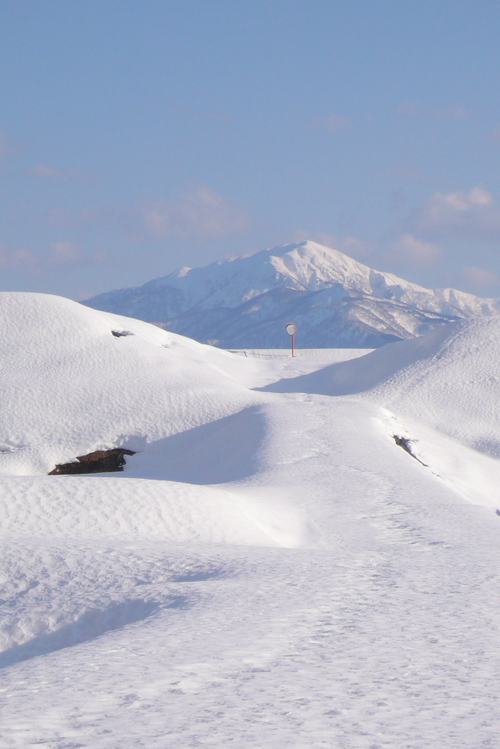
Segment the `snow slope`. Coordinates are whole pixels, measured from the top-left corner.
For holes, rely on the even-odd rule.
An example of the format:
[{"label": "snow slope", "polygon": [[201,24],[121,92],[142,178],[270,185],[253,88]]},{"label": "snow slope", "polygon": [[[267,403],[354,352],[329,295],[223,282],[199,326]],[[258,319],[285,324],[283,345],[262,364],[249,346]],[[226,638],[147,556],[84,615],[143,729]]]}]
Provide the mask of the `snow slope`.
[{"label": "snow slope", "polygon": [[88,306],[154,322],[172,331],[226,348],[263,347],[282,347],[287,345],[285,323],[293,319],[298,325],[300,342],[306,347],[377,347],[391,341],[413,337],[452,320],[481,315],[497,315],[500,308],[498,300],[480,298],[452,289],[429,290],[390,274],[376,271],[335,250],[310,241],[264,250],[251,256],[217,262],[202,268],[186,268],[137,288],[114,291],[94,297],[87,302]]},{"label": "snow slope", "polygon": [[372,352],[363,357],[330,365],[315,372],[283,379],[264,388],[274,392],[303,392],[334,396],[357,395],[387,408],[387,421],[393,432],[412,440],[412,452],[439,476],[450,482],[470,499],[494,506],[500,503],[498,496],[500,445],[498,429],[500,410],[498,363],[500,355],[500,319],[484,318],[450,324],[419,338],[394,343]]},{"label": "snow slope", "polygon": [[[30,747],[104,749],[186,747],[341,747],[345,749],[473,749],[496,746],[500,727],[496,681],[500,664],[499,507],[496,451],[498,384],[494,370],[500,331],[496,318],[462,323],[369,353],[343,350],[299,351],[293,360],[286,351],[227,353],[142,323],[45,295],[0,294],[3,338],[1,344],[0,503],[0,748],[11,749]],[[47,476],[53,463],[93,449],[127,445],[137,449],[122,473],[88,476]],[[393,435],[407,437],[415,458],[396,444]]]},{"label": "snow slope", "polygon": [[[0,294],[0,323],[3,334],[1,343],[2,433],[0,440],[0,473],[45,473],[55,465],[101,448],[124,447],[136,450],[145,444],[233,413],[255,402],[255,397],[224,371],[224,366],[231,370],[231,356],[225,352],[201,345],[142,322],[94,311],[60,297],[14,292]],[[112,331],[131,334],[114,337]]]},{"label": "snow slope", "polygon": [[416,339],[394,343],[372,352],[363,357],[330,365],[315,372],[294,378],[284,379],[268,388],[276,392],[294,392],[301,391],[333,396],[366,393],[371,400],[383,404],[399,414],[418,420],[460,442],[478,451],[500,458],[500,442],[498,428],[500,421],[500,411],[498,363],[500,359],[500,318],[480,318],[451,324]]}]

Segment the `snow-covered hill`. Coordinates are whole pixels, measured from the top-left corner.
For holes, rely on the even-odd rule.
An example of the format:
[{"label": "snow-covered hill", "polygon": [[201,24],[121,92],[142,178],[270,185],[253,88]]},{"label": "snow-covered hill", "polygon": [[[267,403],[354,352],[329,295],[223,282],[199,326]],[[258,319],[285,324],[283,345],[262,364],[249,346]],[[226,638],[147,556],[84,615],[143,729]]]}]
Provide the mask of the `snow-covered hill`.
[{"label": "snow-covered hill", "polygon": [[479,298],[453,289],[429,290],[390,274],[376,271],[335,250],[310,241],[257,252],[252,256],[217,262],[202,268],[184,269],[136,288],[124,289],[99,295],[85,302],[92,307],[153,322],[169,330],[224,348],[274,348],[288,345],[284,325],[292,319],[298,326],[298,341],[305,347],[377,347],[391,341],[413,337],[452,320],[480,315],[499,314],[500,300]]},{"label": "snow-covered hill", "polygon": [[224,366],[231,368],[231,356],[225,352],[164,331],[147,323],[96,311],[61,297],[38,294],[0,293],[0,324],[3,334],[0,342],[2,403],[0,445],[0,473],[45,473],[57,464],[102,448],[123,447],[136,450],[145,444],[237,412],[254,401],[250,393],[225,373]]},{"label": "snow-covered hill", "polygon": [[[375,351],[317,349],[241,355],[225,352],[141,322],[47,295],[1,293],[0,312],[0,749],[87,747],[91,749],[191,747],[396,749],[473,749],[496,746],[500,728],[496,682],[500,666],[500,533],[498,456],[500,317],[456,322],[418,338],[388,345]],[[131,448],[123,473],[96,475],[46,475],[54,465],[90,451],[120,447]]]}]

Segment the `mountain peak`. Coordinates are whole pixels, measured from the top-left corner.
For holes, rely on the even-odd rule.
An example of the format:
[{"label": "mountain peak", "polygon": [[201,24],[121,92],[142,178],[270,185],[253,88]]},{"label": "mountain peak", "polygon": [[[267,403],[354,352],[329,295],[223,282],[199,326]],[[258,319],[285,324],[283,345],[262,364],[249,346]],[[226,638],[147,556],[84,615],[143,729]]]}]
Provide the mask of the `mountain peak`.
[{"label": "mountain peak", "polygon": [[377,347],[390,341],[413,337],[441,324],[462,318],[500,313],[499,300],[481,299],[453,289],[429,290],[391,274],[372,269],[337,250],[310,240],[272,248],[247,256],[218,261],[204,267],[180,270],[167,276],[153,280],[143,286],[100,295],[86,302],[92,307],[154,322],[172,331],[227,348],[287,346],[283,323],[293,319],[298,323],[301,339],[307,347]]},{"label": "mountain peak", "polygon": [[276,270],[291,280],[295,280],[299,287],[314,291],[336,283],[341,283],[350,288],[357,286],[368,292],[370,270],[369,268],[339,251],[310,240],[306,240],[299,243],[286,245],[269,250],[271,261]]},{"label": "mountain peak", "polygon": [[304,240],[304,241],[271,248],[266,251],[270,256],[277,257],[282,257],[286,256],[299,257],[312,264],[324,263],[331,264],[343,264],[361,266],[362,264],[338,250],[311,240]]}]

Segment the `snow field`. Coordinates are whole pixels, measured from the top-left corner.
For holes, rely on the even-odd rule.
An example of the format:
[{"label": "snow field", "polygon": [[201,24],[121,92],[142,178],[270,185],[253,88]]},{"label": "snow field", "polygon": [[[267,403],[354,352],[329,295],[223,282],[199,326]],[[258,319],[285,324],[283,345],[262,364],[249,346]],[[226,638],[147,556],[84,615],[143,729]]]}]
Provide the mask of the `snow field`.
[{"label": "snow field", "polygon": [[[440,337],[392,345],[373,354],[346,362],[346,352],[336,351],[264,358],[227,354],[142,324],[41,295],[3,295],[5,321],[20,320],[11,341],[5,340],[1,436],[9,450],[0,459],[0,746],[11,749],[45,745],[48,749],[145,747],[339,747],[343,749],[495,749],[500,726],[496,680],[500,664],[499,519],[495,513],[498,467],[491,450],[497,395],[491,375],[498,328],[474,322]],[[122,438],[141,451],[129,458],[123,474],[96,476],[45,476],[46,463],[103,447],[122,446]],[[408,437],[419,462],[393,442],[394,433]],[[29,323],[29,351],[11,351]],[[109,331],[119,326],[135,335],[115,339]],[[336,395],[340,374],[352,395]],[[475,357],[480,388],[469,374]],[[476,450],[483,433],[488,436],[488,449]],[[71,392],[71,409],[56,395]],[[24,403],[15,390],[33,390]],[[15,444],[29,456],[17,461]],[[438,385],[453,378],[458,389]],[[461,427],[456,409],[463,409],[465,425]],[[38,367],[19,366],[31,358]],[[472,336],[479,350],[469,353]]]}]

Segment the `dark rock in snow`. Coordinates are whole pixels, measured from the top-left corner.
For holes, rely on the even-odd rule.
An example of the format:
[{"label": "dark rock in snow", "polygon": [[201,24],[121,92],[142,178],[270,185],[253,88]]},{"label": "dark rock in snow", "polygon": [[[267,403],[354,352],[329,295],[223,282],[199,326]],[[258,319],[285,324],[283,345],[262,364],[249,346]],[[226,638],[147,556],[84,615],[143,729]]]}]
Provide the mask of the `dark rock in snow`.
[{"label": "dark rock in snow", "polygon": [[111,332],[114,337],[124,337],[129,336],[134,334],[130,331],[124,330],[123,331],[117,330],[112,330]]},{"label": "dark rock in snow", "polygon": [[396,444],[401,447],[412,457],[424,466],[428,468],[427,464],[423,463],[415,454],[412,449],[411,444],[412,446],[412,441],[408,438],[403,436],[393,435],[393,438]]},{"label": "dark rock in snow", "polygon": [[56,465],[55,469],[48,474],[50,475],[71,474],[102,473],[122,471],[125,464],[125,455],[134,455],[135,452],[127,449],[119,448],[97,451],[86,455],[77,457],[75,462]]}]

